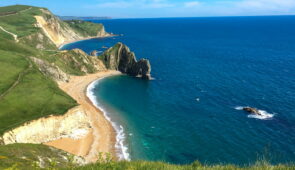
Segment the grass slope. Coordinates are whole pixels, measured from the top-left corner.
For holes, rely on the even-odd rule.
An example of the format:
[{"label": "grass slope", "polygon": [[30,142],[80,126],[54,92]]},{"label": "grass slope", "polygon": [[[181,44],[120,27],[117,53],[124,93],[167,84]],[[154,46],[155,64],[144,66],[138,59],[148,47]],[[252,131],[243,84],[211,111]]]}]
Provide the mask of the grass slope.
[{"label": "grass slope", "polygon": [[22,6],[10,6],[8,7],[2,7],[0,8],[0,12],[3,11],[14,11],[18,10],[18,12],[10,14],[11,15],[5,15],[0,17],[0,26],[4,27],[7,31],[11,32],[18,35],[19,38],[32,34],[40,30],[41,29],[33,26],[36,22],[35,18],[31,16],[33,16],[42,14],[40,10],[41,9],[36,7]]},{"label": "grass slope", "polygon": [[99,24],[91,22],[78,20],[72,20],[68,21],[64,21],[69,24],[69,26],[82,35],[87,36],[97,36],[98,31],[102,30],[103,26],[102,24]]},{"label": "grass slope", "polygon": [[27,170],[38,169],[42,169],[39,167],[46,167],[49,169],[55,169],[65,167],[71,167],[74,165],[71,161],[72,157],[71,155],[59,150],[42,145],[28,144],[14,144],[12,145],[0,146],[0,169],[22,169]]},{"label": "grass slope", "polygon": [[[28,121],[53,114],[58,115],[64,114],[69,109],[77,104],[74,100],[58,88],[57,84],[50,78],[42,74],[34,63],[28,57],[33,56],[55,64],[68,73],[82,76],[81,65],[77,64],[77,60],[79,64],[82,60],[81,55],[74,54],[73,51],[65,52],[56,51],[52,44],[47,42],[44,43],[45,50],[37,50],[25,38],[29,36],[33,40],[40,36],[41,30],[35,27],[35,15],[42,15],[40,8],[34,7],[16,5],[18,6],[0,7],[0,25],[10,32],[18,35],[20,42],[16,43],[12,36],[0,30],[0,131],[0,135],[7,131],[23,124]],[[92,164],[80,167],[74,167],[69,159],[64,159],[69,155],[64,152],[43,145],[21,144],[0,146],[0,169],[37,169],[43,166],[49,169],[70,169],[83,170],[106,169],[159,169],[178,170],[203,169],[207,170],[244,169],[274,169],[295,169],[294,165],[279,165],[273,166],[263,161],[252,166],[240,167],[232,165],[202,165],[198,162],[188,165],[174,165],[161,162],[136,161],[126,162],[100,161],[100,163]],[[60,25],[68,24],[75,30],[83,35],[91,36],[95,36],[98,30],[102,29],[102,25],[96,24],[90,22],[72,21],[67,22]],[[110,53],[118,51],[119,46],[117,44]],[[92,71],[93,66],[82,65],[90,71]]]},{"label": "grass slope", "polygon": [[[139,161],[134,161],[128,162],[122,161],[124,162],[114,162],[98,163],[90,165],[85,165],[87,166],[72,168],[75,170],[104,170],[108,169],[113,170],[121,170],[125,169],[136,170],[294,170],[295,166],[293,165],[271,165],[264,161],[258,162],[254,165],[241,167],[233,165],[203,165],[199,162],[197,161],[191,164],[187,165],[180,165],[170,164],[162,162]],[[68,169],[70,168],[66,168],[64,169]]]},{"label": "grass slope", "polygon": [[42,58],[45,54],[35,49],[20,43],[16,43],[15,41],[5,37],[4,35],[2,38],[0,33],[0,70],[1,74],[0,79],[0,136],[5,132],[21,125],[28,121],[34,120],[49,115],[60,115],[65,113],[69,109],[76,106],[76,102],[68,95],[58,88],[57,84],[50,78],[42,74],[34,64],[27,56],[36,56]]},{"label": "grass slope", "polygon": [[7,15],[16,13],[27,9],[31,7],[30,6],[22,5],[14,5],[12,6],[1,7],[0,10],[0,16],[3,15]]}]

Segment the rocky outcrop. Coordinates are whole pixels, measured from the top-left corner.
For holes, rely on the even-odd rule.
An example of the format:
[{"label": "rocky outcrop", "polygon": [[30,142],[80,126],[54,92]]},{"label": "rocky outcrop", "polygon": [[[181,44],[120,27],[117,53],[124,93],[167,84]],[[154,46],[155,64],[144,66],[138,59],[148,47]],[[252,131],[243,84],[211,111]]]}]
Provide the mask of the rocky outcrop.
[{"label": "rocky outcrop", "polygon": [[32,61],[36,64],[41,72],[46,75],[52,78],[56,81],[68,82],[69,80],[69,76],[58,67],[54,64],[52,63],[48,63],[48,62],[34,57],[30,57]]},{"label": "rocky outcrop", "polygon": [[71,67],[69,68],[73,70],[78,71],[84,74],[90,73],[94,73],[98,71],[105,71],[106,69],[104,63],[95,56],[90,56],[86,53],[80,49],[75,49],[71,50],[67,50],[61,51],[58,55],[63,61],[67,63],[67,67]]},{"label": "rocky outcrop", "polygon": [[258,109],[249,107],[244,107],[243,110],[249,113],[257,115],[261,115],[261,114]]},{"label": "rocky outcrop", "polygon": [[150,74],[151,70],[151,66],[149,60],[143,59],[138,60],[137,62],[136,57],[134,53],[130,51],[130,49],[125,45],[121,43],[117,43],[116,45],[112,47],[102,54],[99,58],[101,58],[105,64],[107,69],[116,70],[117,70],[128,75],[133,76],[140,77],[144,79],[151,79],[151,75]]},{"label": "rocky outcrop", "polygon": [[105,26],[104,28],[103,24],[101,30],[98,31],[97,36],[98,37],[108,37],[113,35],[105,31]]},{"label": "rocky outcrop", "polygon": [[97,56],[98,51],[97,50],[93,50],[90,54],[92,56]]},{"label": "rocky outcrop", "polygon": [[77,107],[78,108],[71,109],[66,115],[62,116],[52,116],[47,118],[43,118],[27,123],[24,125],[7,132],[3,135],[1,140],[3,144],[24,143],[28,143],[39,144],[44,143],[62,138],[80,139],[81,138],[88,134],[91,129],[91,124],[89,119],[83,111]]}]

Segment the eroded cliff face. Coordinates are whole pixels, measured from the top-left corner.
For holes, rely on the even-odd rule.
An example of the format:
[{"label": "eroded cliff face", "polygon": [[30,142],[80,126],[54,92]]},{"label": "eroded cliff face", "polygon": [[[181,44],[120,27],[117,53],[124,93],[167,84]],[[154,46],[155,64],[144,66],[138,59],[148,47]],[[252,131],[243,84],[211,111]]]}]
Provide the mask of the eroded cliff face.
[{"label": "eroded cliff face", "polygon": [[67,66],[74,70],[82,72],[83,74],[94,73],[98,71],[105,71],[106,69],[104,63],[95,56],[90,56],[80,49],[75,49],[71,50],[67,50],[61,51],[58,55],[64,62],[68,63]]},{"label": "eroded cliff face", "polygon": [[[37,20],[36,27],[37,27],[41,28],[46,36],[58,47],[66,43],[92,37],[91,35],[86,35],[76,31],[72,28],[66,23],[62,21],[57,17],[54,15],[49,11],[45,9],[39,9],[43,12],[43,16],[35,16],[36,22]],[[97,31],[97,36],[95,37],[106,37],[112,35],[105,31],[104,27],[102,25],[102,29],[98,30]]]},{"label": "eroded cliff face", "polygon": [[97,37],[108,37],[112,35],[112,34],[109,33],[105,31],[105,27],[103,25],[102,28],[99,32],[98,30]]},{"label": "eroded cliff face", "polygon": [[150,74],[151,70],[151,66],[149,60],[145,59],[140,59],[138,62],[134,53],[130,51],[130,49],[125,45],[121,43],[117,43],[115,46],[109,49],[102,55],[99,57],[102,59],[106,66],[106,68],[113,70],[117,70],[128,75],[144,78],[142,79],[151,79],[151,75]]},{"label": "eroded cliff face", "polygon": [[37,21],[36,26],[41,28],[44,32],[47,37],[57,46],[59,46],[66,42],[78,40],[83,38],[82,36],[74,32],[69,26],[62,22],[55,16],[49,11],[44,9],[39,9],[45,14],[42,16],[35,16],[35,17]]},{"label": "eroded cliff face", "polygon": [[48,63],[48,62],[34,57],[30,57],[32,61],[36,64],[41,72],[46,75],[52,78],[56,81],[68,82],[70,77],[69,75],[64,72],[58,67],[53,63]]},{"label": "eroded cliff face", "polygon": [[60,116],[51,116],[47,118],[43,118],[24,124],[24,125],[7,132],[3,135],[1,140],[3,144],[24,143],[28,143],[39,144],[48,142],[62,138],[80,139],[81,138],[88,134],[91,129],[92,129],[90,121],[91,121],[79,107],[77,107],[70,110],[66,115]]}]

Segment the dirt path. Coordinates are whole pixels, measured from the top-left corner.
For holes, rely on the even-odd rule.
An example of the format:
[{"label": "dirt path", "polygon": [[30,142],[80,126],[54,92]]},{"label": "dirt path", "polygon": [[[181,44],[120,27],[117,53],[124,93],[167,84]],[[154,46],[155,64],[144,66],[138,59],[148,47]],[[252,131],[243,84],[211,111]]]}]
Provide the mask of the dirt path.
[{"label": "dirt path", "polygon": [[5,17],[14,15],[18,14],[22,12],[25,12],[33,8],[31,7],[28,8],[23,10],[22,10],[12,14],[2,15],[0,17]]},{"label": "dirt path", "polygon": [[15,41],[18,42],[19,42],[18,37],[17,35],[6,30],[1,26],[0,25],[0,29],[5,32],[13,36]]},{"label": "dirt path", "polygon": [[27,74],[28,71],[32,68],[32,64],[31,61],[30,61],[27,59],[29,63],[29,65],[25,70],[20,73],[19,74],[17,80],[11,85],[13,86],[9,86],[11,87],[5,91],[5,92],[0,95],[0,100],[5,96],[19,84],[19,82],[23,76]]}]

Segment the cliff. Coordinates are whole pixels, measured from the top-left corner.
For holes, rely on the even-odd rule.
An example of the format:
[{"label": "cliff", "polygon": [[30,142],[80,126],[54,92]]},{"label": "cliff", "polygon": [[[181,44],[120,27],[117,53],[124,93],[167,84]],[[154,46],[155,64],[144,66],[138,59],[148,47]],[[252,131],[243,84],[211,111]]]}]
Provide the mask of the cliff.
[{"label": "cliff", "polygon": [[61,81],[65,82],[69,81],[69,75],[64,72],[58,67],[53,63],[50,63],[46,61],[33,57],[30,57],[32,61],[36,64],[41,72],[46,75],[52,78],[56,81]]},{"label": "cliff", "polygon": [[112,35],[108,33],[105,30],[104,26],[101,24],[97,24],[85,21],[71,21],[66,22],[62,21],[56,16],[46,9],[39,9],[43,12],[42,13],[41,15],[34,16],[37,22],[36,22],[35,26],[41,28],[46,36],[58,47],[65,43],[79,40],[87,38],[98,37],[106,37]]},{"label": "cliff", "polygon": [[131,53],[130,49],[127,46],[121,43],[117,43],[117,44],[106,51],[100,56],[99,57],[104,63],[107,69],[116,70],[117,70],[128,75],[133,76],[140,77],[144,79],[151,79],[151,74],[150,76],[151,70],[151,66],[149,60],[145,59],[140,59],[138,62],[135,55],[132,51]]},{"label": "cliff", "polygon": [[79,107],[70,110],[66,115],[60,116],[50,116],[46,118],[43,118],[29,122],[19,127],[9,131],[5,132],[3,136],[0,140],[3,144],[24,143],[28,143],[39,144],[44,143],[58,139],[63,138],[67,138],[78,139],[88,134],[91,129],[91,125],[90,121],[91,121]]},{"label": "cliff", "polygon": [[63,21],[66,23],[76,32],[82,35],[88,37],[86,36],[97,37],[106,37],[111,36],[113,35],[105,31],[105,28],[103,24],[95,23],[87,21],[77,20],[70,20],[68,21]]},{"label": "cliff", "polygon": [[56,62],[58,67],[59,67],[64,70],[67,74],[76,75],[83,75],[100,71],[104,71],[107,69],[106,68],[103,62],[95,56],[91,56],[79,49],[73,49],[71,50],[64,50],[57,53],[56,53],[54,57],[61,62]]},{"label": "cliff", "polygon": [[[61,83],[66,83],[73,79],[74,75],[97,75],[92,73],[103,72],[107,70],[118,70],[129,75],[142,77],[148,79],[150,78],[150,65],[148,61],[144,59],[137,61],[135,56],[126,45],[119,43],[105,52],[103,56],[97,56],[95,51],[92,56],[79,49],[67,50],[58,51],[58,46],[68,42],[94,37],[100,37],[111,36],[111,34],[107,33],[103,25],[84,21],[74,21],[64,22],[60,20],[45,8],[41,8],[28,6],[12,6],[8,7],[0,7],[0,23],[1,27],[0,32],[0,56],[1,60],[0,65],[1,71],[5,76],[0,76],[0,148],[7,148],[15,143],[27,143],[42,144],[62,139],[80,141],[84,142],[91,132],[97,134],[97,139],[86,141],[91,143],[91,152],[80,155],[90,154],[89,158],[96,158],[96,151],[113,152],[111,147],[108,146],[113,139],[110,131],[112,131],[111,127],[107,127],[108,133],[99,126],[106,127],[107,122],[103,125],[97,123],[96,131],[92,123],[97,119],[87,114],[90,108],[77,110],[81,105],[77,106],[78,97],[74,99],[58,87]],[[42,145],[34,145],[34,149]],[[94,107],[93,113],[98,112]],[[2,14],[1,11],[9,11]],[[94,76],[92,81],[98,78]],[[63,148],[61,148],[69,152],[73,153]],[[84,95],[84,91],[80,94]],[[20,146],[19,151],[22,151]],[[105,141],[104,143],[99,140]]]}]

